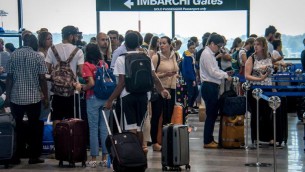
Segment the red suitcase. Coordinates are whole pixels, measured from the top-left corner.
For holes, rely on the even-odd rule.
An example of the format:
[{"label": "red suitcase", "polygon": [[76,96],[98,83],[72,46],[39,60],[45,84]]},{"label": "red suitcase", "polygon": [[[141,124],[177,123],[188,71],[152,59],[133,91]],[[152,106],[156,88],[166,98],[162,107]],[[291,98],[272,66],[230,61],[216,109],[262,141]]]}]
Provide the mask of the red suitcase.
[{"label": "red suitcase", "polygon": [[[87,130],[87,125],[85,121],[84,120],[76,118],[76,113],[74,112],[74,118],[64,120],[57,124],[54,131],[55,154],[55,158],[60,161],[59,162],[59,166],[62,167],[63,165],[63,161],[68,161],[70,167],[75,167],[75,163],[80,162],[82,162],[82,167],[86,167],[87,154],[86,150],[88,133]],[[74,101],[74,107],[75,105],[75,99]],[[77,93],[78,97],[79,99],[79,93],[78,95]],[[78,98],[78,102],[79,104],[79,100]],[[81,118],[81,114],[80,117]]]}]

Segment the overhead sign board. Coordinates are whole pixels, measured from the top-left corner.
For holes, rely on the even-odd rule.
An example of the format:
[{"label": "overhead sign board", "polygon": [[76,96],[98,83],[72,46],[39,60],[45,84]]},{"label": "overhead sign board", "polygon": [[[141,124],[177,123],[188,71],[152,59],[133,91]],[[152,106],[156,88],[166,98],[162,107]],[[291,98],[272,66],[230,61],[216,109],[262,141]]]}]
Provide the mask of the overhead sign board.
[{"label": "overhead sign board", "polygon": [[250,0],[96,0],[96,10],[99,11],[228,11],[245,10],[249,10],[250,4]]}]

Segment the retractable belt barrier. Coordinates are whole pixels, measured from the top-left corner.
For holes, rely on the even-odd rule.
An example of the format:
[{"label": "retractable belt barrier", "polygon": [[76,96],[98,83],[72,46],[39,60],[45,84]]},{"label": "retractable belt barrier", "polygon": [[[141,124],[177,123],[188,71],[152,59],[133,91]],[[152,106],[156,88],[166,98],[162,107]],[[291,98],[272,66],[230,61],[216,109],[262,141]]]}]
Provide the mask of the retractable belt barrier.
[{"label": "retractable belt barrier", "polygon": [[257,100],[257,123],[256,121],[257,127],[257,139],[256,145],[257,144],[256,148],[257,150],[257,162],[255,163],[249,163],[245,164],[246,166],[253,167],[267,167],[272,165],[268,163],[263,163],[259,162],[259,120],[259,99],[262,99],[268,102],[269,106],[273,111],[273,123],[274,127],[273,132],[273,137],[274,141],[273,148],[273,152],[274,168],[274,172],[278,171],[277,170],[276,155],[276,109],[280,107],[281,103],[281,99],[277,96],[273,96],[269,97],[267,95],[263,94],[263,92],[261,88],[255,88],[252,93],[253,97]]},{"label": "retractable belt barrier", "polygon": [[274,86],[258,85],[254,85],[250,87],[254,89],[256,88],[265,89],[283,89],[286,91],[274,92],[269,92],[271,91],[264,92],[264,95],[269,96],[277,96],[282,97],[289,96],[287,97],[300,96],[305,96],[305,85],[295,86]]}]

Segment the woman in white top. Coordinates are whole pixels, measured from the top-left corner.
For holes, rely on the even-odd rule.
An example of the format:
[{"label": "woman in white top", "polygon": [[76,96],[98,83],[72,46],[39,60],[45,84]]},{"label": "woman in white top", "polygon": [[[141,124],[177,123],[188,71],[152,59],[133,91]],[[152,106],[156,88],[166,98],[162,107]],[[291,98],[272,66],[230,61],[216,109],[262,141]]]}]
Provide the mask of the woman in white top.
[{"label": "woman in white top", "polygon": [[275,40],[272,42],[274,49],[272,55],[272,57],[274,61],[274,67],[277,72],[281,72],[285,70],[283,69],[290,65],[292,65],[292,63],[286,63],[284,62],[284,58],[282,54],[279,52],[282,52],[282,41],[280,40]]},{"label": "woman in white top", "polygon": [[[272,59],[268,52],[268,44],[266,38],[262,37],[258,37],[254,43],[255,53],[248,58],[245,65],[245,76],[246,80],[250,82],[253,85],[272,85],[271,78],[270,76],[273,71],[272,64]],[[259,141],[265,141],[267,142],[273,140],[273,128],[271,108],[269,106],[267,101],[260,99],[259,102],[259,113],[260,117],[259,124],[260,132]],[[257,114],[256,105],[256,99],[253,98],[252,93],[253,89],[248,90],[248,101],[250,106],[251,118],[251,132],[252,144],[257,140],[256,131]],[[263,88],[263,92],[268,90],[264,89]],[[271,91],[270,89],[267,91]]]}]

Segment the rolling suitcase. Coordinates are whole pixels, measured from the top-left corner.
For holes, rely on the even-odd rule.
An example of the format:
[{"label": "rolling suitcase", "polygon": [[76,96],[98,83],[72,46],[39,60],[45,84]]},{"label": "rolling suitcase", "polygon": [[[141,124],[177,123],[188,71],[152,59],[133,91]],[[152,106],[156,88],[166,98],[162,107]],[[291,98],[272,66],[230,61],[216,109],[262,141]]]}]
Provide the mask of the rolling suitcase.
[{"label": "rolling suitcase", "polygon": [[219,139],[219,145],[224,148],[232,148],[230,149],[236,148],[240,148],[243,146],[244,146],[245,141],[244,134],[244,115],[236,115],[234,116],[221,116],[221,121]]},{"label": "rolling suitcase", "polygon": [[185,165],[186,170],[188,170],[192,167],[188,164],[190,163],[189,140],[188,126],[184,125],[168,125],[164,127],[163,126],[162,135],[162,170],[165,171],[169,170],[172,171],[179,171],[182,169],[179,167]]},{"label": "rolling suitcase", "polygon": [[[80,162],[82,162],[82,167],[84,167],[87,165],[85,163],[87,159],[87,154],[86,150],[88,133],[87,130],[87,125],[85,121],[84,120],[76,118],[76,117],[75,108],[74,109],[74,116],[75,118],[67,119],[64,120],[57,124],[54,131],[55,154],[55,158],[60,161],[59,162],[59,166],[63,168],[63,161],[68,161],[70,167],[75,167],[75,163]],[[75,99],[76,95],[74,98],[74,107],[76,106]],[[78,104],[79,102],[79,96],[78,98]],[[80,113],[80,117],[81,119],[81,114]]]},{"label": "rolling suitcase", "polygon": [[109,126],[107,118],[103,109],[103,107],[99,108],[99,113],[101,113],[101,111],[106,122],[107,129],[109,134],[106,140],[106,146],[111,158],[113,170],[116,172],[129,172],[134,171],[139,172],[143,172],[146,170],[147,166],[147,159],[145,155],[141,145],[142,145],[136,135],[136,134],[130,132],[124,131],[122,132],[121,128],[118,121],[115,111],[113,109],[113,113],[115,121],[116,122],[119,133],[113,134],[112,133]]},{"label": "rolling suitcase", "polygon": [[11,113],[3,113],[1,114],[0,115],[0,164],[5,165],[5,169],[9,167],[9,161],[12,157],[14,153],[15,149],[15,121]]}]

